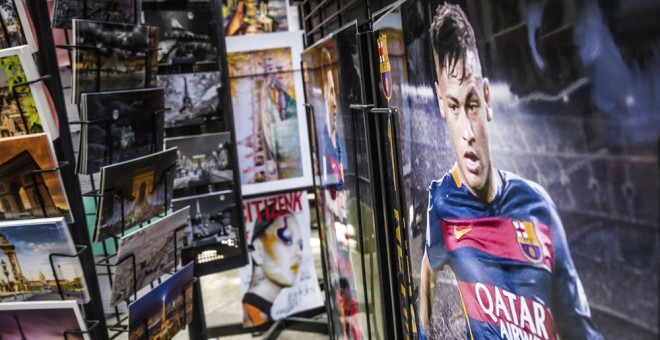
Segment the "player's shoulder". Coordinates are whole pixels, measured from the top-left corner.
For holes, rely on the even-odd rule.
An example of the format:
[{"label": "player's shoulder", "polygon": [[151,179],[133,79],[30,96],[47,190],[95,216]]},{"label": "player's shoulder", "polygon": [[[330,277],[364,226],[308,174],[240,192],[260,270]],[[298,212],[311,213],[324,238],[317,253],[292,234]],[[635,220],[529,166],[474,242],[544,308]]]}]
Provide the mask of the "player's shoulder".
[{"label": "player's shoulder", "polygon": [[500,173],[503,180],[503,186],[504,196],[520,198],[532,201],[538,201],[543,202],[554,208],[554,203],[545,188],[544,188],[539,184],[534,181],[522,177],[513,173],[503,170],[499,170]]},{"label": "player's shoulder", "polygon": [[442,178],[431,181],[431,182],[428,188],[429,194],[433,197],[442,193],[446,193],[446,192],[451,190],[453,185],[455,188],[454,181],[451,171],[448,171]]}]

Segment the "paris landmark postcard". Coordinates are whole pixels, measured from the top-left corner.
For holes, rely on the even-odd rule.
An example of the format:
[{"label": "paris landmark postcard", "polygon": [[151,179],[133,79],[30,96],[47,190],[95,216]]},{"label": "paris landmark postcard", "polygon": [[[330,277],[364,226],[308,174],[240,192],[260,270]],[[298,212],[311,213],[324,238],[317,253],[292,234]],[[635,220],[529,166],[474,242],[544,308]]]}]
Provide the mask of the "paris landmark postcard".
[{"label": "paris landmark postcard", "polygon": [[[124,261],[116,267],[113,283],[110,305],[113,306],[130,297],[133,293],[157,279],[176,266],[176,259],[180,259],[180,250],[183,246],[189,215],[189,208],[185,207],[168,215],[157,221],[122,238],[117,255],[118,261]],[[133,270],[136,275],[136,283],[133,282]]]},{"label": "paris landmark postcard", "polygon": [[163,140],[163,121],[164,113],[156,113],[164,107],[163,89],[155,88],[123,91],[88,93],[82,95],[82,106],[81,119],[90,122],[82,126],[81,131],[82,149],[81,173],[97,173],[102,166],[118,163],[150,154],[162,150]]},{"label": "paris landmark postcard", "polygon": [[66,195],[62,179],[59,172],[56,157],[48,134],[43,133],[20,136],[0,139],[0,220],[29,219],[34,218],[64,216],[69,222],[73,220]]},{"label": "paris landmark postcard", "polygon": [[163,213],[169,208],[172,192],[174,167],[176,166],[176,150],[175,148],[101,168],[101,191],[102,195],[96,217],[95,235],[94,240],[98,242],[122,233],[140,223],[145,222]]},{"label": "paris landmark postcard", "polygon": [[74,301],[44,301],[42,302],[22,302],[0,303],[0,339],[28,339],[51,340],[69,339],[70,340],[89,340],[89,335],[85,333],[79,335],[75,332],[87,331],[87,328],[77,305]]},{"label": "paris landmark postcard", "polygon": [[63,298],[69,300],[76,300],[80,303],[87,303],[90,299],[79,258],[67,256],[52,256],[52,265],[50,261],[50,254],[75,255],[77,251],[70,234],[66,223],[63,218],[54,218],[8,221],[0,222],[0,302],[59,300]]}]

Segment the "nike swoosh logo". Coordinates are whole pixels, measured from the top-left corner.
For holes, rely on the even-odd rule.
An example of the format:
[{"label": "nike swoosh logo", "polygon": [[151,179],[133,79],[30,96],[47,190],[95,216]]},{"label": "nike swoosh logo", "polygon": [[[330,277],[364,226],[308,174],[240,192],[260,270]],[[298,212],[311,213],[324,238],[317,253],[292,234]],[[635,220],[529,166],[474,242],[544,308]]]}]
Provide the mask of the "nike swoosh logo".
[{"label": "nike swoosh logo", "polygon": [[472,230],[472,229],[473,228],[469,227],[462,229],[459,230],[456,225],[455,227],[454,225],[454,233],[456,240],[458,240],[460,239]]}]

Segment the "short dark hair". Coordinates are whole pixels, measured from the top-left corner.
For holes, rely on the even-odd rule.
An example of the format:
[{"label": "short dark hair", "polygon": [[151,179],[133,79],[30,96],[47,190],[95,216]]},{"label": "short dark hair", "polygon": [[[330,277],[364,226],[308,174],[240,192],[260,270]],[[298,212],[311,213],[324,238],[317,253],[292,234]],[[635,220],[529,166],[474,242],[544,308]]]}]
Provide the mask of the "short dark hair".
[{"label": "short dark hair", "polygon": [[[453,73],[455,67],[460,59],[465,67],[466,51],[471,50],[475,52],[475,58],[478,58],[475,35],[472,27],[466,15],[460,6],[445,3],[437,8],[431,24],[430,31],[431,39],[436,65],[437,76],[440,77],[441,73],[445,67],[448,67],[447,72]],[[463,77],[466,76],[464,67],[463,68]]]},{"label": "short dark hair", "polygon": [[[250,247],[255,240],[263,235],[267,228],[271,226],[279,217],[284,216],[289,214],[293,214],[290,210],[276,209],[274,203],[262,209],[259,213],[259,217],[253,227],[252,238],[250,245]],[[273,216],[268,215],[272,214]]]}]

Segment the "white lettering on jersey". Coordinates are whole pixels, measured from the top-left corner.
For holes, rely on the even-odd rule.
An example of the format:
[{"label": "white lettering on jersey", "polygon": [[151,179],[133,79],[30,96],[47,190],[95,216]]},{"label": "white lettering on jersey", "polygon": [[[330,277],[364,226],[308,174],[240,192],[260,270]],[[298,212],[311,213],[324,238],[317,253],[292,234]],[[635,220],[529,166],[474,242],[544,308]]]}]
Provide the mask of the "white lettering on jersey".
[{"label": "white lettering on jersey", "polygon": [[490,287],[482,283],[476,283],[474,287],[477,301],[483,313],[487,315],[492,321],[500,327],[500,336],[502,339],[517,340],[532,340],[549,339],[548,331],[545,324],[546,318],[546,310],[543,304],[533,300],[529,300],[499,287]]}]

